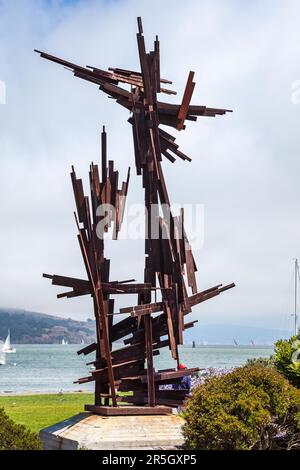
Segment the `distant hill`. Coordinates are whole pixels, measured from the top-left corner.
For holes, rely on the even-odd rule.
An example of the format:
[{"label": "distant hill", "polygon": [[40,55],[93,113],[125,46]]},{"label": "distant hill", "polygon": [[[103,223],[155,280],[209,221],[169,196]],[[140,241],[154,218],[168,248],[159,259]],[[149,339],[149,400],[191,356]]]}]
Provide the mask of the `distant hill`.
[{"label": "distant hill", "polygon": [[61,343],[63,338],[70,343],[80,343],[83,339],[86,344],[95,340],[95,322],[91,320],[87,321],[78,321],[40,313],[36,313],[23,310],[3,309],[0,309],[0,340],[5,340],[9,328],[11,335],[11,342],[14,344],[25,344],[29,343],[44,344],[50,344]]},{"label": "distant hill", "polygon": [[[62,339],[66,340],[70,343],[80,343],[83,339],[86,344],[95,340],[95,323],[93,320],[85,321],[78,321],[40,313],[36,313],[23,310],[6,309],[0,308],[0,340],[5,340],[9,328],[11,332],[11,340],[13,344],[39,343],[50,344],[61,343]],[[200,325],[186,331],[184,335],[185,344],[190,344],[194,341],[198,344],[207,343],[213,345],[234,345],[234,338],[239,345],[247,345],[251,344],[251,339],[257,345],[273,345],[276,340],[283,338],[287,338],[291,336],[291,332],[285,330],[281,330],[248,326],[230,325]]]}]

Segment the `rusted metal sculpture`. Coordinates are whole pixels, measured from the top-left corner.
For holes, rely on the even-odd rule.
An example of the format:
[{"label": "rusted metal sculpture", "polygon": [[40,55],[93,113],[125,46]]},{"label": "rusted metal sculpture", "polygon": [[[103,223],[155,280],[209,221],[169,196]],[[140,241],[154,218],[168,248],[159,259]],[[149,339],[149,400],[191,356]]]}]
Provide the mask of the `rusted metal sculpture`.
[{"label": "rusted metal sculpture", "polygon": [[[202,292],[198,292],[195,274],[197,269],[183,225],[184,217],[183,209],[177,218],[172,215],[162,168],[162,156],[174,163],[176,157],[190,161],[175,142],[175,138],[160,127],[161,123],[179,130],[185,129],[185,120],[196,121],[198,116],[211,116],[222,115],[230,110],[190,105],[195,84],[193,71],[189,73],[181,104],[177,105],[158,101],[158,93],[177,94],[163,86],[173,83],[160,77],[160,54],[158,37],[154,43],[154,51],[146,53],[141,19],[139,17],[137,39],[141,70],[137,72],[115,68],[104,71],[94,67],[82,67],[39,51],[41,57],[60,64],[73,71],[75,76],[99,85],[100,89],[131,112],[131,116],[128,120],[132,127],[137,175],[142,175],[145,198],[146,222],[144,283],[137,284],[133,281],[109,281],[109,260],[105,259],[103,237],[97,233],[97,224],[106,216],[103,231],[107,230],[107,225],[114,224],[115,239],[120,229],[129,179],[118,190],[118,173],[114,170],[112,160],[107,166],[106,143],[106,132],[102,132],[102,152],[101,179],[97,165],[90,165],[90,177],[91,199],[84,195],[82,181],[77,178],[73,168],[71,174],[77,210],[78,239],[87,273],[87,280],[48,275],[54,285],[70,287],[71,291],[58,295],[59,298],[92,295],[96,322],[96,342],[79,350],[78,354],[96,353],[96,360],[91,362],[95,367],[90,376],[79,379],[77,383],[95,381],[95,404],[86,406],[87,410],[102,414],[165,413],[184,403],[188,390],[163,390],[161,385],[180,382],[183,376],[191,374],[199,369],[178,370],[179,360],[178,345],[183,344],[183,332],[194,325],[197,321],[187,322],[186,317],[196,305],[218,295],[235,286],[231,284],[224,287],[220,284]],[[172,356],[176,363],[176,369],[154,371],[153,358],[164,347],[169,347]],[[127,293],[139,295],[137,305],[121,309],[114,314],[114,301],[109,297]],[[109,203],[114,209],[103,215],[97,213],[97,207]],[[124,348],[113,349],[113,342],[124,339]],[[152,237],[154,222],[158,227],[158,237]],[[132,396],[118,396],[118,392],[133,392]],[[116,321],[118,314],[128,314],[124,320]],[[130,85],[130,91],[120,87],[119,83]],[[157,289],[160,293],[160,301],[155,300]],[[119,404],[123,402],[131,403],[130,407]]]}]

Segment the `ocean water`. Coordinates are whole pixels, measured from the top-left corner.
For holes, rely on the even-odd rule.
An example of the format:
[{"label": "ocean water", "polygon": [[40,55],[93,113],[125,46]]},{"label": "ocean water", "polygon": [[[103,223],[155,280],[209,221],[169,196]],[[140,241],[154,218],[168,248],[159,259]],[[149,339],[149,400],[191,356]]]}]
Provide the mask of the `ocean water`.
[{"label": "ocean water", "polygon": [[[0,393],[48,392],[71,391],[93,391],[93,383],[88,383],[83,385],[73,384],[74,380],[89,375],[89,367],[85,363],[93,360],[93,354],[85,357],[79,356],[75,353],[83,346],[79,345],[16,345],[16,354],[6,354],[6,364],[0,366]],[[272,347],[254,346],[250,347],[242,346],[201,346],[194,348],[187,346],[180,346],[180,361],[189,367],[207,368],[211,367],[222,368],[229,368],[245,364],[248,358],[269,357],[273,351]],[[154,359],[156,369],[165,369],[175,367],[175,363],[170,356],[170,351],[166,348],[161,350],[161,354]]]}]

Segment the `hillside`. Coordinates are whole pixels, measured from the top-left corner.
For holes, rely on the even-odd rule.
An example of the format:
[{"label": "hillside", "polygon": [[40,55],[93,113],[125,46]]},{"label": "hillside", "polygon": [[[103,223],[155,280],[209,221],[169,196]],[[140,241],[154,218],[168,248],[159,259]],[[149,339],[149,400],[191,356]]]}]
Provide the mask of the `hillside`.
[{"label": "hillside", "polygon": [[[0,309],[0,340],[4,340],[7,334],[9,328],[11,332],[11,340],[13,344],[39,343],[50,344],[61,343],[63,338],[70,343],[80,343],[83,339],[86,344],[95,340],[95,322],[91,320],[87,321],[78,321],[40,313],[29,312],[24,310]],[[198,325],[194,328],[186,331],[184,336],[185,344],[190,344],[194,341],[198,344],[215,344],[230,345],[234,344],[233,338],[241,345],[249,345],[252,339],[256,345],[272,345],[276,340],[289,337],[292,333],[288,331],[249,326],[233,325],[220,325]]]},{"label": "hillside", "polygon": [[9,328],[11,332],[11,342],[14,344],[25,344],[30,343],[43,344],[51,344],[60,343],[63,338],[70,343],[80,343],[83,339],[85,343],[94,342],[94,336],[95,324],[93,320],[85,321],[77,321],[39,313],[29,312],[24,310],[0,309],[0,340],[5,340]]}]

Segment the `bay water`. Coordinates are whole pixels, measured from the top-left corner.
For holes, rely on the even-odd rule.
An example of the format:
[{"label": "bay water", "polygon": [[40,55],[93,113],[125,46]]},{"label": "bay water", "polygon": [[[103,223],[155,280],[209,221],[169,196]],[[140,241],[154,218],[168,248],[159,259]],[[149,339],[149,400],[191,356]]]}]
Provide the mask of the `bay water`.
[{"label": "bay water", "polygon": [[[16,345],[16,354],[6,354],[6,364],[0,366],[0,394],[16,393],[34,393],[84,391],[93,391],[93,383],[88,383],[83,385],[73,384],[78,378],[88,376],[90,367],[85,364],[93,360],[94,355],[82,356],[77,356],[77,350],[81,349],[82,345],[28,345]],[[248,358],[269,357],[273,351],[273,347],[263,346],[200,346],[193,348],[189,346],[180,346],[180,361],[188,367],[211,368],[230,368],[245,364]],[[164,348],[160,355],[154,358],[155,366],[157,370],[177,367],[175,361],[171,358],[169,349]]]}]

